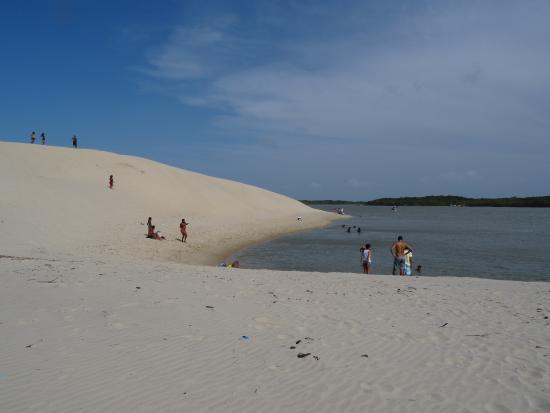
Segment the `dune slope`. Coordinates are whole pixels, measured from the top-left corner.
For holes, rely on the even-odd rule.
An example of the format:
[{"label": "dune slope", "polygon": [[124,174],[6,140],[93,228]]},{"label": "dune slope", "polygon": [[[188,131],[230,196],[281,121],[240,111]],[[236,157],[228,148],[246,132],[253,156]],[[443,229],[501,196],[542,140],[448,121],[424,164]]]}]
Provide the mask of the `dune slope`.
[{"label": "dune slope", "polygon": [[[289,232],[324,225],[334,219],[334,215],[313,209],[285,196],[245,184],[211,177],[172,167],[146,159],[93,150],[52,147],[35,145],[0,142],[0,246],[4,254],[39,254],[96,255],[111,254],[201,264],[212,264],[245,245]],[[166,237],[167,241],[154,241],[145,238],[146,230],[145,222],[148,216],[153,216],[153,222]],[[177,242],[181,217],[190,222],[188,244]],[[113,191],[109,189],[107,183],[110,174],[114,175],[115,183]],[[297,216],[303,216],[303,221],[297,221]]]}]

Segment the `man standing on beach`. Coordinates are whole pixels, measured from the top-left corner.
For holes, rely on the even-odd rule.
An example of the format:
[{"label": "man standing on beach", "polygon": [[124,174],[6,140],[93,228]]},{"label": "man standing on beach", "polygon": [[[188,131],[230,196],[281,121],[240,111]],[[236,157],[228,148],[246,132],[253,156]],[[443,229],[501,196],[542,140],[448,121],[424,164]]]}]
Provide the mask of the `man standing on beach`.
[{"label": "man standing on beach", "polygon": [[393,269],[392,274],[396,276],[397,269],[399,269],[399,275],[403,276],[405,267],[405,250],[407,249],[412,252],[412,248],[404,241],[402,236],[398,236],[397,242],[394,242],[391,248],[391,252],[394,258]]},{"label": "man standing on beach", "polygon": [[72,144],[74,148],[77,148],[77,136],[75,135],[73,135],[72,140]]}]

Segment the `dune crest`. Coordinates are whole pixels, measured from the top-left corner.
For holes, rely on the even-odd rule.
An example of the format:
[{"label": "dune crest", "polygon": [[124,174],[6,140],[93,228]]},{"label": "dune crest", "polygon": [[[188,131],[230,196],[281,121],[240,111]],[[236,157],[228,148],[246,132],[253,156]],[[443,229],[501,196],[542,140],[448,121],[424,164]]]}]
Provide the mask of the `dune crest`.
[{"label": "dune crest", "polygon": [[[142,158],[94,150],[0,142],[0,244],[5,254],[28,254],[99,255],[108,254],[200,264],[214,264],[232,252],[249,244],[298,230],[323,226],[335,219],[336,215],[313,209],[288,197],[249,185],[187,171]],[[146,222],[148,215],[167,240],[163,241],[146,240]],[[178,242],[180,221],[183,217],[190,223],[188,244]],[[114,174],[114,189],[108,189],[109,174]]]}]

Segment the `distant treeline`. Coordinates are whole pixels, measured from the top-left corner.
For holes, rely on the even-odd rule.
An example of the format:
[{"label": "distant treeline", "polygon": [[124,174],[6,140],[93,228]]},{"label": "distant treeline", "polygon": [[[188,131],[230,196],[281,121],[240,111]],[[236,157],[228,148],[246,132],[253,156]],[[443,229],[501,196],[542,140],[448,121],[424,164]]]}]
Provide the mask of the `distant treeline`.
[{"label": "distant treeline", "polygon": [[368,201],[321,200],[301,200],[306,204],[345,205],[401,206],[451,206],[488,207],[550,207],[550,196],[534,197],[485,198],[471,198],[448,195],[442,196],[405,197],[395,198],[384,198]]}]

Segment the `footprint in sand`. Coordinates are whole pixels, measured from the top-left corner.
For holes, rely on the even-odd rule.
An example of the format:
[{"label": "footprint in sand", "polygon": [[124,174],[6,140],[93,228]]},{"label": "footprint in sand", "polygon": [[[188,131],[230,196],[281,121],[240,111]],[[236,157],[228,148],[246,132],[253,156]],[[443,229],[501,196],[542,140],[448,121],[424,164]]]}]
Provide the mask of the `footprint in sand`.
[{"label": "footprint in sand", "polygon": [[127,326],[123,323],[119,322],[111,322],[113,323],[109,323],[109,327],[113,329],[118,330],[125,329],[126,327]]}]

